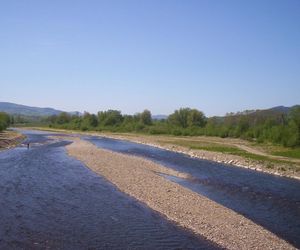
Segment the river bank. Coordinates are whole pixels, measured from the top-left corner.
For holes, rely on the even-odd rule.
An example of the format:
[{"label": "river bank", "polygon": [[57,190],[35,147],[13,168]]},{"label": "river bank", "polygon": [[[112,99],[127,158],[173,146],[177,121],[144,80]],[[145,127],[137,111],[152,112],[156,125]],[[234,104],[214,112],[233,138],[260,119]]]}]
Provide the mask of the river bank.
[{"label": "river bank", "polygon": [[124,133],[120,134],[115,133],[87,132],[74,131],[58,129],[40,128],[33,128],[47,131],[60,132],[71,134],[76,134],[97,136],[115,139],[125,140],[155,147],[189,155],[191,157],[212,161],[253,170],[291,178],[300,179],[300,164],[298,159],[289,158],[270,155],[242,140],[238,139],[209,137],[185,137],[163,136],[155,136],[136,134],[128,134]]},{"label": "river bank", "polygon": [[[155,147],[189,155],[190,157],[202,159],[235,166],[250,169],[261,172],[268,173],[280,176],[283,176],[300,180],[300,165],[297,160],[291,159],[284,159],[280,156],[278,160],[270,158],[269,160],[266,156],[257,155],[252,153],[246,152],[244,156],[237,155],[230,153],[219,152],[207,150],[199,149],[195,149],[189,146],[189,140],[193,140],[190,138],[180,138],[180,140],[172,138],[166,138],[158,136],[157,137],[145,136],[120,135],[108,134],[92,134],[97,136],[101,136],[114,139],[125,140]],[[259,158],[257,159],[252,159],[248,157],[249,155],[254,158]],[[203,141],[200,143],[205,143],[205,137]],[[208,140],[207,144],[211,143]],[[182,141],[186,141],[183,144]],[[224,151],[226,152],[226,147]]]},{"label": "river bank", "polygon": [[9,130],[5,130],[7,131],[0,132],[0,151],[3,150],[12,148],[19,144],[20,142],[26,138],[26,137],[18,132]]},{"label": "river bank", "polygon": [[230,249],[293,249],[293,247],[267,230],[233,211],[201,195],[195,193],[177,184],[165,179],[161,174],[165,174],[182,178],[190,178],[188,175],[172,170],[142,158],[121,154],[98,148],[91,143],[74,138],[72,144],[67,146],[67,150],[70,155],[81,161],[94,171],[103,176],[114,184],[122,191],[132,196],[148,205],[148,206],[164,215],[169,219],[216,243],[222,247]]}]

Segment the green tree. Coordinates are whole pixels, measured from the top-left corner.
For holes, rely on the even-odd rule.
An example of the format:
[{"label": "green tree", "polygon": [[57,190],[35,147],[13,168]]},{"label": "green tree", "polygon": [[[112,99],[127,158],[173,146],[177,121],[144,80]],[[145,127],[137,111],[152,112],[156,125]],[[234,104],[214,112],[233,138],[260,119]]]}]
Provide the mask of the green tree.
[{"label": "green tree", "polygon": [[250,127],[249,122],[249,117],[246,115],[241,115],[238,120],[236,129],[235,134],[238,137],[242,136],[243,137],[245,135],[249,128]]},{"label": "green tree", "polygon": [[175,112],[168,117],[168,120],[170,124],[184,128],[195,126],[203,127],[205,124],[205,118],[204,114],[196,109],[184,108],[180,108],[179,110],[175,110]]},{"label": "green tree", "polygon": [[63,112],[59,114],[56,120],[56,123],[61,124],[65,124],[71,121],[71,117],[68,113],[64,112]]},{"label": "green tree", "polygon": [[10,117],[7,113],[3,112],[0,112],[0,131],[2,131],[6,129],[10,124]]},{"label": "green tree", "polygon": [[83,124],[88,127],[96,127],[98,124],[98,120],[96,115],[88,113],[89,112],[84,112],[83,119]]},{"label": "green tree", "polygon": [[290,111],[289,116],[289,126],[293,129],[290,129],[294,131],[294,146],[300,146],[300,106],[296,106]]},{"label": "green tree", "polygon": [[188,118],[190,109],[188,108],[180,108],[179,110],[175,110],[175,112],[173,114],[169,115],[168,120],[171,125],[179,126],[183,128],[187,128],[188,124]]},{"label": "green tree", "polygon": [[110,110],[106,111],[102,111],[98,112],[98,120],[101,125],[108,126],[116,126],[121,124],[123,120],[123,117],[120,111],[116,110]]},{"label": "green tree", "polygon": [[200,111],[196,109],[190,109],[188,113],[188,120],[187,122],[188,126],[192,127],[193,126],[204,127],[206,123],[206,120],[204,115],[203,112]]},{"label": "green tree", "polygon": [[152,119],[151,112],[148,110],[144,110],[140,115],[140,120],[142,124],[147,125],[151,125],[152,123]]}]

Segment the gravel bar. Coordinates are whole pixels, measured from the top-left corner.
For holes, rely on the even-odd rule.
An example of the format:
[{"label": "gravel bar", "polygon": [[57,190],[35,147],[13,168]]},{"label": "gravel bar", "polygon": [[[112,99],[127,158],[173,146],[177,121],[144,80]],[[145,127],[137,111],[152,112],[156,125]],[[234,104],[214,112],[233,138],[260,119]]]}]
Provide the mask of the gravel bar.
[{"label": "gravel bar", "polygon": [[170,220],[177,223],[214,242],[220,246],[229,249],[296,249],[291,245],[274,234],[239,214],[205,197],[166,179],[160,173],[174,176],[182,178],[191,178],[188,175],[165,167],[145,159],[138,157],[126,155],[98,148],[94,144],[73,137],[73,143],[66,147],[69,155],[81,161],[92,170],[101,175],[114,184],[122,191],[144,203],[154,210],[164,215]]}]

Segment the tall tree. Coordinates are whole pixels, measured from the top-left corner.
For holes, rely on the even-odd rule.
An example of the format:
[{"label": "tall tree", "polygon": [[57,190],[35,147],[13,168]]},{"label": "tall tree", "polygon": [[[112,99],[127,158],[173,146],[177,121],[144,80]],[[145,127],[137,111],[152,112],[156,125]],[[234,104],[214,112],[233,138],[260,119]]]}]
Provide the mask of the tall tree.
[{"label": "tall tree", "polygon": [[196,109],[190,109],[188,113],[188,120],[187,122],[189,127],[193,126],[197,126],[201,127],[205,126],[206,122],[205,116],[204,116],[203,112],[200,111]]},{"label": "tall tree", "polygon": [[143,111],[140,115],[140,119],[142,124],[147,125],[151,125],[152,123],[152,118],[151,113],[150,111],[146,109],[146,110]]}]

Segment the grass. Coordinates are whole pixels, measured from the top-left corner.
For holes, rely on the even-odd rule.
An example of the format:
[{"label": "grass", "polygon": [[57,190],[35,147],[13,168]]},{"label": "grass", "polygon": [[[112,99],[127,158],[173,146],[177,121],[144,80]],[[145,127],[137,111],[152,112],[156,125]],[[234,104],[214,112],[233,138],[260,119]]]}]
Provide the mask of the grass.
[{"label": "grass", "polygon": [[281,151],[276,151],[272,153],[274,155],[288,157],[293,158],[300,159],[300,148],[297,148],[293,149],[288,149]]},{"label": "grass", "polygon": [[253,143],[252,146],[259,148],[263,151],[267,152],[271,155],[277,156],[281,156],[289,158],[300,159],[300,147],[292,148],[284,147],[280,145],[277,145],[269,143]]},{"label": "grass", "polygon": [[219,152],[230,154],[232,154],[236,155],[241,153],[246,152],[246,151],[239,149],[235,147],[225,146],[214,146],[210,145],[208,146],[192,146],[189,148],[194,149],[199,149],[208,151]]},{"label": "grass", "polygon": [[263,162],[283,163],[291,163],[288,161],[273,159],[269,158],[268,156],[264,156],[251,153],[248,152],[244,150],[237,148],[228,146],[219,146],[211,147],[213,146],[208,146],[206,147],[191,147],[191,149],[199,149],[216,152],[221,152],[226,154],[230,154],[240,156],[245,158]]},{"label": "grass", "polygon": [[274,163],[292,164],[294,164],[287,160],[283,160],[273,159],[267,156],[266,156],[250,153],[246,151],[233,146],[221,145],[222,144],[213,143],[208,142],[210,143],[195,141],[192,140],[190,141],[183,140],[185,141],[177,140],[174,140],[170,141],[163,141],[166,143],[177,144],[175,145],[187,147],[191,149],[200,150],[204,150],[213,152],[217,152],[234,155],[241,156],[241,157],[257,161],[264,163],[269,167],[267,168],[272,168]]}]

